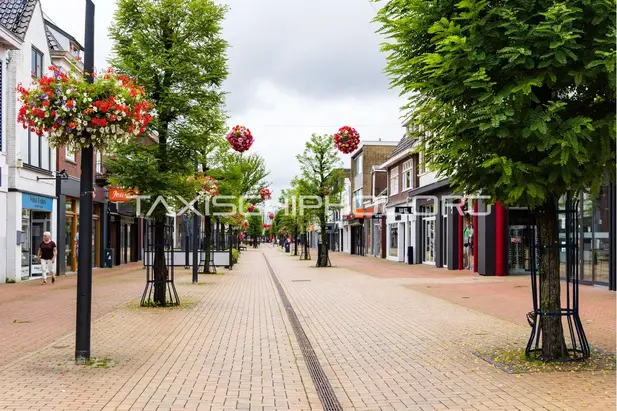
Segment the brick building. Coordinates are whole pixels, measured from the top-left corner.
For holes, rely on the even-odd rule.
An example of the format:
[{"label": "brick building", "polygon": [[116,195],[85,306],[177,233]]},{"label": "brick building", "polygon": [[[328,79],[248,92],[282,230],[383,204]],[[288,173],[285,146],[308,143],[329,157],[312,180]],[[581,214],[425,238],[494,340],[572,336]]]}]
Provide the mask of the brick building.
[{"label": "brick building", "polygon": [[373,210],[365,209],[365,200],[372,201],[373,166],[382,164],[398,143],[394,141],[380,141],[363,141],[360,146],[351,156],[351,170],[350,174],[352,198],[351,202],[354,218],[346,220],[344,228],[348,233],[351,254],[361,255],[365,255],[369,237],[368,224],[364,224],[371,219]]}]

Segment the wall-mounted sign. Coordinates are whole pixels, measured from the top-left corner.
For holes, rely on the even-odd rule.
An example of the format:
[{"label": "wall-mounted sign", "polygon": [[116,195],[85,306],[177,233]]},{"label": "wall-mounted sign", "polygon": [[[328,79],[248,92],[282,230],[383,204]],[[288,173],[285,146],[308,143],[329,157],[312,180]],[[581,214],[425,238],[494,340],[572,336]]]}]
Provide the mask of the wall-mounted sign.
[{"label": "wall-mounted sign", "polygon": [[372,215],[372,219],[382,219],[384,217],[382,213],[376,213]]},{"label": "wall-mounted sign", "polygon": [[395,207],[395,214],[413,214],[413,207],[411,206],[399,206]]},{"label": "wall-mounted sign", "polygon": [[22,193],[22,208],[26,209],[37,210],[41,211],[52,212],[53,208],[53,200],[52,198],[35,195],[34,194]]},{"label": "wall-mounted sign", "polygon": [[127,190],[113,187],[109,189],[109,195],[108,200],[111,202],[127,202],[133,200],[134,196],[138,195],[138,192],[133,190]]}]

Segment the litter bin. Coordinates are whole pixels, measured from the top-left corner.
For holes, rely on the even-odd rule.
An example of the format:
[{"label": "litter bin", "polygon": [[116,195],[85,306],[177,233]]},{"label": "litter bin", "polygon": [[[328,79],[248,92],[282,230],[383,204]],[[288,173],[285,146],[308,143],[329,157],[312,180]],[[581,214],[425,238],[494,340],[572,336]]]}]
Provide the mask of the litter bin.
[{"label": "litter bin", "polygon": [[408,264],[413,264],[413,247],[411,246],[410,245],[407,249],[407,260]]}]

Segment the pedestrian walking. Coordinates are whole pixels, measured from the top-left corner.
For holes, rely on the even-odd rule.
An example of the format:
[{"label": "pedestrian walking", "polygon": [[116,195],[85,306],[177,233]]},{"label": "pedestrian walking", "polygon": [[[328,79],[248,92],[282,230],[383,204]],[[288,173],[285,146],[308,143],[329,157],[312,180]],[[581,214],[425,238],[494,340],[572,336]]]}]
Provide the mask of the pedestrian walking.
[{"label": "pedestrian walking", "polygon": [[464,252],[465,258],[465,269],[471,269],[472,264],[473,252],[473,239],[474,231],[470,219],[466,219],[466,226],[463,233],[464,240],[465,254]]},{"label": "pedestrian walking", "polygon": [[52,283],[56,282],[55,281],[55,264],[57,253],[57,247],[55,243],[51,239],[51,233],[46,231],[43,235],[43,240],[39,246],[37,253],[38,259],[41,265],[43,280],[42,284],[47,284],[47,275],[50,274]]}]

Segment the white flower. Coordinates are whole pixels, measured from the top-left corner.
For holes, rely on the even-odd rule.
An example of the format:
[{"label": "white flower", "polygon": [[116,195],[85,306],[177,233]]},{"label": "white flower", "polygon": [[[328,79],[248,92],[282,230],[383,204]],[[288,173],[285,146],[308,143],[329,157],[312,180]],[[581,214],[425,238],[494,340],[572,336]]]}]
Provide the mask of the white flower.
[{"label": "white flower", "polygon": [[80,138],[81,143],[85,143],[86,141],[86,139],[82,137],[81,140]]}]

